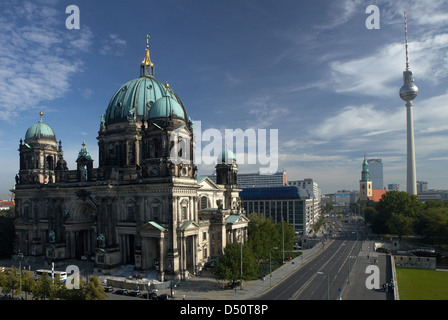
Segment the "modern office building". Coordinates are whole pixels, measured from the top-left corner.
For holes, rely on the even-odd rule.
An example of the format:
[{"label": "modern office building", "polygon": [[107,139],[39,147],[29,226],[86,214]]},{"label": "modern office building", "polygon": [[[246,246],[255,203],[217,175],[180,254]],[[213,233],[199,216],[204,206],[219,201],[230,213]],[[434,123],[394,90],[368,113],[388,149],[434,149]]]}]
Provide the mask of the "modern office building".
[{"label": "modern office building", "polygon": [[[286,172],[278,172],[274,174],[247,173],[238,173],[238,188],[242,189],[246,188],[261,187],[268,187],[283,186],[287,184],[286,177]],[[207,177],[216,183],[216,175],[210,175]]]},{"label": "modern office building", "polygon": [[429,191],[428,190],[428,182],[426,181],[417,181],[417,193],[419,194],[425,192]]},{"label": "modern office building", "polygon": [[401,185],[397,184],[388,184],[388,191],[395,190],[395,191],[399,191],[399,186]]},{"label": "modern office building", "polygon": [[383,164],[382,159],[368,159],[367,161],[369,168],[370,173],[370,177],[372,181],[372,188],[375,189],[384,189],[383,168]]},{"label": "modern office building", "polygon": [[285,221],[291,224],[295,232],[299,232],[307,234],[312,231],[314,224],[319,220],[320,210],[317,199],[310,198],[301,195],[299,188],[295,186],[282,186],[280,187],[247,188],[240,192],[240,197],[242,202],[242,206],[246,212],[246,215],[253,213],[263,214],[264,218],[270,218],[275,222]]},{"label": "modern office building", "polygon": [[297,186],[303,196],[308,195],[308,197],[320,200],[321,196],[321,190],[320,190],[317,182],[310,178],[306,178],[308,179],[300,180],[288,181],[287,185],[292,186]]}]

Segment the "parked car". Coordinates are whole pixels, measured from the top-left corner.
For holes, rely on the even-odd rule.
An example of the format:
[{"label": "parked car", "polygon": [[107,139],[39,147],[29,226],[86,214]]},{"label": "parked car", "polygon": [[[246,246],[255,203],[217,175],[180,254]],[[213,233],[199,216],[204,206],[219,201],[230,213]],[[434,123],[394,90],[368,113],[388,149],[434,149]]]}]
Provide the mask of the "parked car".
[{"label": "parked car", "polygon": [[128,290],[126,289],[119,289],[115,291],[114,294],[123,295],[128,295]]},{"label": "parked car", "polygon": [[130,296],[140,296],[141,294],[141,292],[137,289],[138,290],[133,290],[130,292],[129,293]]},{"label": "parked car", "polygon": [[158,300],[169,300],[170,298],[171,297],[167,294],[162,294],[158,296]]},{"label": "parked car", "polygon": [[106,292],[112,292],[113,291],[113,287],[111,286],[104,286],[105,293]]},{"label": "parked car", "polygon": [[140,296],[141,298],[145,299],[154,300],[158,300],[158,297],[156,293],[154,292],[150,292],[148,298],[148,293],[145,293]]}]

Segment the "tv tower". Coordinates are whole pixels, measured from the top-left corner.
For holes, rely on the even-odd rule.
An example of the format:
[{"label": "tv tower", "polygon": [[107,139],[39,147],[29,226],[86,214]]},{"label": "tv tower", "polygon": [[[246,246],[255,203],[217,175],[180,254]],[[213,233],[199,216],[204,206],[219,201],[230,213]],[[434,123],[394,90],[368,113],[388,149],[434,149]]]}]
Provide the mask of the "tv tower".
[{"label": "tv tower", "polygon": [[407,126],[407,192],[412,195],[417,195],[416,176],[415,147],[414,139],[413,116],[413,105],[412,100],[414,100],[418,93],[418,87],[414,83],[412,76],[412,72],[409,68],[408,43],[407,36],[407,23],[406,12],[404,12],[405,32],[406,67],[405,71],[403,73],[403,78],[404,84],[399,91],[400,98],[406,102]]}]

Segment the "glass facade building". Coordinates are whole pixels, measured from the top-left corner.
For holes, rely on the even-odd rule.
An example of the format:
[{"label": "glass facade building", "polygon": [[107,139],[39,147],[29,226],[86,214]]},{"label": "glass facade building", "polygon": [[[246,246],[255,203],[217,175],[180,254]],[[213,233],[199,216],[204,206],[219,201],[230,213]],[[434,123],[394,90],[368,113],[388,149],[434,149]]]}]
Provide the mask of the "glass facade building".
[{"label": "glass facade building", "polygon": [[[282,186],[286,185],[286,172],[278,172],[274,174],[265,174],[267,175],[256,173],[238,173],[238,188],[243,189],[243,188],[266,187]],[[214,182],[216,183],[216,175],[209,175],[208,177]]]},{"label": "glass facade building", "polygon": [[383,164],[382,159],[369,159],[367,160],[370,173],[370,177],[372,181],[372,189],[381,190],[384,188],[383,168]]},{"label": "glass facade building", "polygon": [[266,218],[270,218],[274,222],[286,221],[292,225],[295,232],[301,232],[308,233],[313,227],[318,218],[319,212],[319,208],[317,200],[313,199],[308,199],[300,194],[299,188],[292,186],[284,186],[282,187],[271,187],[249,188],[243,189],[240,193],[240,197],[242,201],[242,205],[247,215],[254,213],[262,214]]}]

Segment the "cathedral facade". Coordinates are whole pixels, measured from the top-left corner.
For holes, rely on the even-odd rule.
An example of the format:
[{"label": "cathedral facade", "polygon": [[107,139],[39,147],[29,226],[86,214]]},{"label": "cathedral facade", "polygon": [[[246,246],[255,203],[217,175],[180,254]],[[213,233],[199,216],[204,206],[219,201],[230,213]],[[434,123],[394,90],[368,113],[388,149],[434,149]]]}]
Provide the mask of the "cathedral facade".
[{"label": "cathedral facade", "polygon": [[187,278],[189,273],[197,273],[208,260],[222,253],[227,243],[246,241],[248,220],[242,212],[236,181],[237,164],[234,157],[227,157],[228,151],[223,151],[224,162],[217,164],[217,174],[223,178],[215,184],[209,179],[198,178],[193,156],[195,147],[192,122],[182,101],[169,85],[156,81],[147,43],[144,59],[140,67],[140,77],[121,86],[112,97],[100,124],[98,135],[98,167],[94,168],[93,161],[84,142],[76,160],[76,169],[70,171],[63,155],[62,142],[57,140],[54,130],[43,121],[41,112],[40,121],[30,127],[19,144],[20,166],[14,191],[16,204],[15,237],[15,253],[21,252],[26,256],[45,256],[47,261],[56,263],[74,259],[87,259],[95,261],[95,268],[106,273],[128,263],[140,270],[158,270],[159,280]]}]

